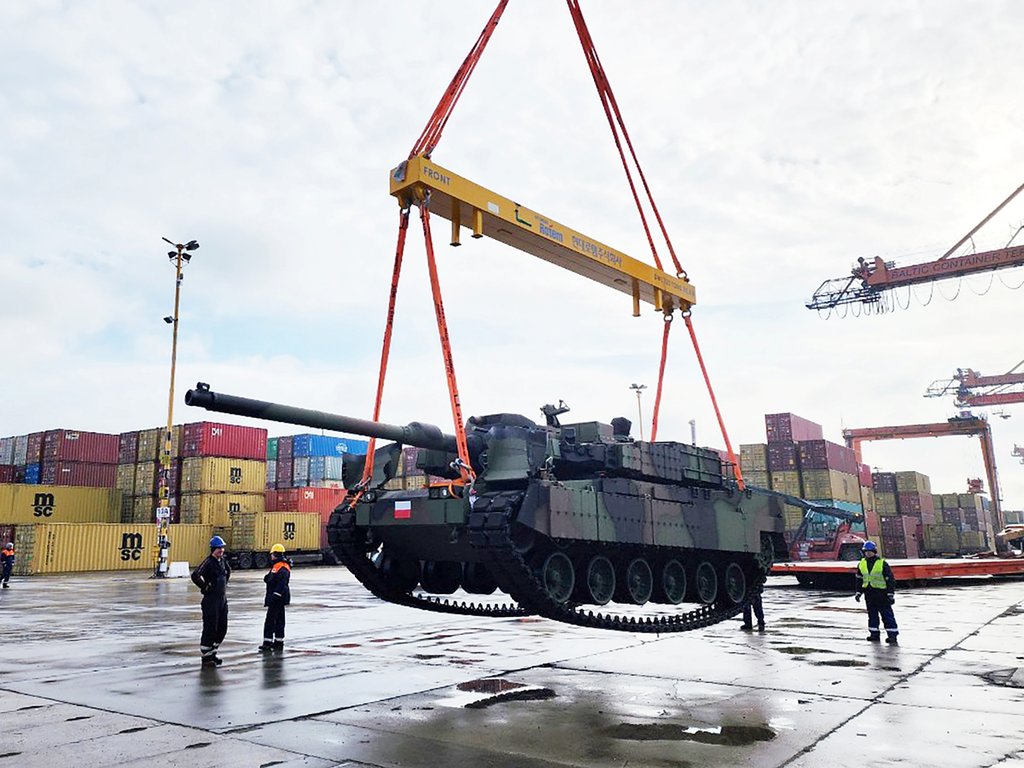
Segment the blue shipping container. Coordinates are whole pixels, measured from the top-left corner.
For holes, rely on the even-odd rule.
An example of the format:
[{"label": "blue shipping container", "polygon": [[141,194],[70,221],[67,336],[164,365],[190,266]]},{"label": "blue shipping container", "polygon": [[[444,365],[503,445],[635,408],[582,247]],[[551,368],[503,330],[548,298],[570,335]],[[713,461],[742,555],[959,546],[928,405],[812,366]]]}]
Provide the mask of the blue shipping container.
[{"label": "blue shipping container", "polygon": [[309,477],[309,457],[297,457],[293,459],[292,487],[303,487],[307,485]]},{"label": "blue shipping container", "polygon": [[343,455],[349,453],[360,455],[365,454],[368,445],[368,441],[322,435],[304,434],[293,436],[292,451],[294,457],[318,456],[323,457]]},{"label": "blue shipping container", "polygon": [[314,482],[324,480],[325,457],[319,456],[310,456],[309,461],[308,482]]},{"label": "blue shipping container", "polygon": [[41,468],[41,463],[32,463],[26,465],[25,468],[24,483],[29,484],[40,484]]}]

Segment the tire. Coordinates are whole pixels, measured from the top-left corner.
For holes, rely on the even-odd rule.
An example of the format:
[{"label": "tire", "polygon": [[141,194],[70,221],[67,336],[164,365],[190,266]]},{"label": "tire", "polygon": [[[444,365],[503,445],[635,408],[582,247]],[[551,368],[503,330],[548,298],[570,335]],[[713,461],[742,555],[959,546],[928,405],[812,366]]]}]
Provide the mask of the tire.
[{"label": "tire", "polygon": [[261,570],[269,568],[270,562],[270,557],[268,552],[258,552],[254,554],[253,559],[254,567]]},{"label": "tire", "polygon": [[252,553],[248,552],[242,552],[237,555],[238,569],[249,569],[253,568],[253,560]]}]

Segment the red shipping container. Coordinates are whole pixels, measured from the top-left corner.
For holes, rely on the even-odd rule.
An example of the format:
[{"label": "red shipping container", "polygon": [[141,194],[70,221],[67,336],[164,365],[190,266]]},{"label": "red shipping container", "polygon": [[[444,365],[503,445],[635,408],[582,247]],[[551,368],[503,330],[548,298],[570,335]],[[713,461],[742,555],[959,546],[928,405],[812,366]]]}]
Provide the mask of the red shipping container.
[{"label": "red shipping container", "polygon": [[293,458],[293,436],[282,436],[278,438],[278,460],[289,460]]},{"label": "red shipping container", "polygon": [[278,495],[276,490],[269,489],[264,492],[265,500],[265,511],[280,511],[277,505],[278,503]]},{"label": "red shipping container", "polygon": [[276,493],[273,509],[269,506],[270,500],[268,495],[268,511],[311,512],[319,512],[326,523],[332,513],[344,500],[347,493],[345,489],[303,487],[299,488],[279,489]]},{"label": "red shipping container", "polygon": [[44,461],[41,467],[41,484],[68,486],[115,487],[117,464],[52,461]]},{"label": "red shipping container", "polygon": [[285,460],[279,458],[276,465],[275,476],[276,484],[278,489],[289,488],[292,486],[293,465],[293,459],[289,458]]},{"label": "red shipping container", "polygon": [[896,480],[895,472],[876,472],[872,474],[872,487],[876,492],[891,493],[897,493]]},{"label": "red shipping container", "polygon": [[799,453],[797,444],[792,442],[777,442],[768,444],[767,455],[767,462],[769,471],[797,471],[799,468]]},{"label": "red shipping container", "polygon": [[0,465],[0,483],[15,483],[15,465]]},{"label": "red shipping container", "polygon": [[862,487],[867,488],[872,488],[873,486],[872,475],[870,466],[866,464],[860,464],[858,468],[859,482]]},{"label": "red shipping container", "polygon": [[858,467],[854,452],[845,446],[824,440],[799,441],[799,465],[801,469],[825,469],[834,470],[853,475],[858,474]]},{"label": "red shipping container", "polygon": [[262,428],[204,422],[183,425],[183,431],[181,456],[186,457],[202,456],[234,458],[266,461],[267,441],[267,430]]},{"label": "red shipping container", "polygon": [[881,534],[881,522],[879,514],[874,511],[866,510],[864,514],[865,531],[869,539],[878,540]]},{"label": "red shipping container", "polygon": [[27,447],[25,464],[37,463],[41,461],[45,434],[44,432],[31,433],[27,437]]},{"label": "red shipping container", "polygon": [[881,537],[883,558],[919,558],[919,552],[917,536],[919,521],[915,518],[901,515],[901,516],[881,517]]},{"label": "red shipping container", "polygon": [[821,426],[815,423],[791,413],[765,414],[767,442],[791,442],[823,439],[823,431]]},{"label": "red shipping container", "polygon": [[131,463],[136,463],[137,459],[139,439],[139,431],[123,432],[119,435],[118,452],[118,463],[124,464]]},{"label": "red shipping container", "polygon": [[84,462],[106,464],[118,464],[119,444],[119,436],[111,434],[66,430],[50,430],[45,433],[43,448],[43,461],[53,461]]}]

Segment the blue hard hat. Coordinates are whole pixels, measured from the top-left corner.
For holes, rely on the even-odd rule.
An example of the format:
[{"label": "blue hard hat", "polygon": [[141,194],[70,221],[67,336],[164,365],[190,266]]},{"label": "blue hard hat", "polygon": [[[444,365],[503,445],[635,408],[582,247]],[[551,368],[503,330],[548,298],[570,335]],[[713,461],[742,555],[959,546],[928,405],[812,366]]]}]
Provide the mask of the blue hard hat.
[{"label": "blue hard hat", "polygon": [[222,537],[216,535],[211,538],[210,542],[210,546],[211,550],[214,549],[226,547],[226,543]]},{"label": "blue hard hat", "polygon": [[862,547],[862,551],[867,552],[877,552],[877,547],[874,542],[870,541],[866,541]]}]

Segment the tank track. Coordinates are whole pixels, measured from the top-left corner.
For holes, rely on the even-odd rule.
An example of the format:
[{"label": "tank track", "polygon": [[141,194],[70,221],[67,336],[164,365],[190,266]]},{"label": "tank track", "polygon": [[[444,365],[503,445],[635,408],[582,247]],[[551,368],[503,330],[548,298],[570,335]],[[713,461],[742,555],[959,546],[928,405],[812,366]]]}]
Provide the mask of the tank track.
[{"label": "tank track", "polygon": [[485,551],[484,561],[501,590],[510,596],[517,604],[497,606],[460,603],[435,596],[421,597],[390,587],[366,554],[355,525],[355,511],[351,508],[342,508],[333,513],[328,526],[329,541],[338,558],[368,590],[383,600],[424,610],[465,615],[506,618],[538,615],[557,621],[587,628],[656,634],[689,631],[713,625],[739,614],[754,595],[762,590],[771,566],[762,555],[755,556],[754,580],[744,601],[734,605],[702,605],[692,610],[667,616],[637,617],[585,610],[570,603],[559,603],[549,597],[542,584],[513,542],[512,525],[523,496],[519,491],[478,494],[469,517],[469,540],[472,546]]},{"label": "tank track", "polygon": [[339,562],[347,567],[362,585],[378,598],[392,603],[429,611],[462,615],[485,617],[510,618],[527,616],[533,613],[513,604],[493,605],[459,602],[436,596],[422,597],[392,588],[383,577],[379,570],[367,556],[355,524],[355,509],[351,507],[342,507],[333,512],[328,523],[328,541]]}]

